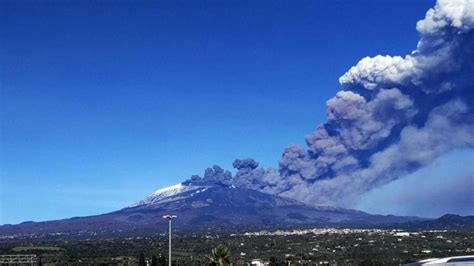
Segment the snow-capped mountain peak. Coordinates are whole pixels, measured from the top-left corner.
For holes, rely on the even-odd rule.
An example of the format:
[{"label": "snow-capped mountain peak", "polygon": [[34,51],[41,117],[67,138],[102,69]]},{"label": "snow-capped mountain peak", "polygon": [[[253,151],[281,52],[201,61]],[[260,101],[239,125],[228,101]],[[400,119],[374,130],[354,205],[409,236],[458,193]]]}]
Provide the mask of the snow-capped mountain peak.
[{"label": "snow-capped mountain peak", "polygon": [[194,192],[198,193],[207,188],[204,186],[200,186],[186,185],[182,183],[179,183],[174,185],[160,189],[154,192],[149,196],[142,200],[128,207],[135,207],[143,205],[152,204],[163,203],[185,198],[185,194],[188,192]]},{"label": "snow-capped mountain peak", "polygon": [[153,192],[151,196],[162,197],[166,197],[171,196],[177,194],[181,192],[185,189],[185,186],[181,183],[179,183],[168,187],[162,188],[154,192]]}]

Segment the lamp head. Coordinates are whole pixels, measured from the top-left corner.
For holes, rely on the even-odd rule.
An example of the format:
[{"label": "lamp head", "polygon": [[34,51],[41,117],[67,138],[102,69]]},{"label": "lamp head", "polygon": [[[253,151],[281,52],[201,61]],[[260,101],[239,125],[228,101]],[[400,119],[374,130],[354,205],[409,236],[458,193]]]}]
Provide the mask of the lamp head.
[{"label": "lamp head", "polygon": [[177,216],[175,215],[164,215],[163,218],[169,220],[171,220],[177,218]]}]

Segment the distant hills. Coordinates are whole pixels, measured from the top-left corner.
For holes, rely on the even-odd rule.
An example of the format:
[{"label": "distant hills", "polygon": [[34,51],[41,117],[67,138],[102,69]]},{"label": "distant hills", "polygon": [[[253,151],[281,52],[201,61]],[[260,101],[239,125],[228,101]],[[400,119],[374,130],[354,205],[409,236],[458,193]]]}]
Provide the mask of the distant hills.
[{"label": "distant hills", "polygon": [[434,228],[465,229],[474,228],[474,216],[446,215],[438,219],[430,220],[417,217],[407,217],[388,215],[373,215],[361,211],[325,206],[312,206],[293,200],[252,190],[216,183],[195,185],[190,182],[185,182],[180,184],[159,190],[143,200],[133,205],[114,212],[100,215],[43,222],[26,222],[15,225],[6,225],[0,226],[0,237],[4,239],[10,237],[52,237],[56,236],[89,237],[105,235],[154,234],[165,232],[167,224],[162,216],[166,214],[174,214],[179,217],[173,221],[174,227],[177,231],[194,233],[203,232],[240,232],[260,229],[333,226],[358,227],[397,227],[429,229]]},{"label": "distant hills", "polygon": [[474,230],[474,216],[463,216],[452,214],[446,214],[436,219],[421,221],[412,222],[408,222],[402,225],[404,227],[410,229],[436,229],[459,230]]}]

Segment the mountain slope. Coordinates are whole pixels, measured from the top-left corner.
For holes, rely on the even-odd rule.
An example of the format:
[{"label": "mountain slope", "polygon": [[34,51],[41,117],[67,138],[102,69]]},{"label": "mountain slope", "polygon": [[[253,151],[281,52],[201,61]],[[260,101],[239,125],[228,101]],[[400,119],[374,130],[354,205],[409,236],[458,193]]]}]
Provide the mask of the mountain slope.
[{"label": "mountain slope", "polygon": [[0,226],[0,235],[7,235],[50,234],[57,233],[77,235],[89,235],[119,233],[156,232],[165,228],[167,224],[161,217],[166,214],[174,214],[179,217],[173,223],[178,230],[201,231],[244,230],[274,227],[288,227],[300,225],[310,225],[315,226],[344,224],[345,225],[371,225],[397,223],[417,220],[420,218],[375,215],[371,215],[360,211],[324,206],[312,206],[293,200],[248,189],[234,187],[217,183],[211,184],[194,185],[189,183],[183,183],[159,190],[143,200],[121,210],[101,215],[85,217],[79,217],[55,221],[41,222],[30,222],[17,225],[8,225]]}]

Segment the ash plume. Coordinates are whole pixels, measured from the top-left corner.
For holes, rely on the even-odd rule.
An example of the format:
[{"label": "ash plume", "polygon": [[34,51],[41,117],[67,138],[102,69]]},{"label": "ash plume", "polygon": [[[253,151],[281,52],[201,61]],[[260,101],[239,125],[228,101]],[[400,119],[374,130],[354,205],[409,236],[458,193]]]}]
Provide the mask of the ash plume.
[{"label": "ash plume", "polygon": [[[292,145],[285,149],[279,162],[279,170],[259,168],[254,159],[236,160],[233,165],[238,171],[232,181],[235,186],[249,188],[293,198],[306,202],[347,206],[353,204],[363,194],[371,189],[388,183],[427,165],[440,156],[454,149],[474,147],[474,0],[438,0],[436,6],[428,11],[425,18],[417,23],[416,28],[421,36],[416,48],[411,54],[403,56],[380,55],[364,58],[340,77],[341,91],[327,101],[327,121],[317,127],[315,131],[306,136],[307,147]],[[228,174],[223,178],[214,178],[228,180]]]},{"label": "ash plume", "polygon": [[224,185],[231,185],[232,183],[232,174],[230,171],[226,171],[218,165],[215,165],[211,168],[207,168],[204,173],[203,177],[196,175],[190,176],[192,177],[184,182],[184,183],[190,185],[203,185],[216,184],[216,183]]}]

